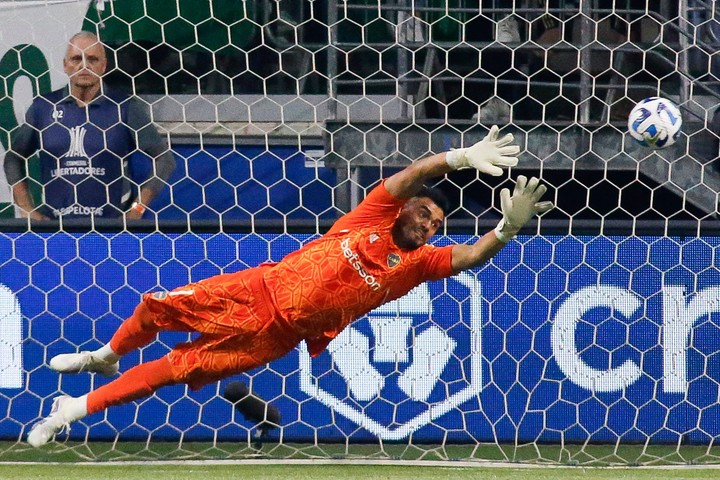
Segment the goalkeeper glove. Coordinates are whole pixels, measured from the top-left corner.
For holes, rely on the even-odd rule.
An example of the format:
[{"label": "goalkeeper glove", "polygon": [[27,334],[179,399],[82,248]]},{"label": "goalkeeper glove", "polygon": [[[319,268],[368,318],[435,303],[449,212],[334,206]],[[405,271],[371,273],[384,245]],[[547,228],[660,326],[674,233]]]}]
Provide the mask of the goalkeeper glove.
[{"label": "goalkeeper glove", "polygon": [[520,175],[517,179],[512,197],[508,188],[502,189],[500,193],[501,207],[503,217],[495,229],[495,235],[501,242],[506,243],[514,237],[527,221],[536,215],[544,213],[555,207],[551,201],[539,201],[548,189],[540,184],[538,178],[533,177],[528,181],[525,176]]},{"label": "goalkeeper glove", "polygon": [[517,165],[518,161],[517,154],[521,151],[518,145],[510,145],[513,141],[513,135],[509,133],[498,140],[499,128],[494,124],[487,135],[479,142],[468,148],[451,149],[446,155],[446,163],[455,170],[472,167],[483,173],[499,177],[503,172],[502,167],[511,167]]}]

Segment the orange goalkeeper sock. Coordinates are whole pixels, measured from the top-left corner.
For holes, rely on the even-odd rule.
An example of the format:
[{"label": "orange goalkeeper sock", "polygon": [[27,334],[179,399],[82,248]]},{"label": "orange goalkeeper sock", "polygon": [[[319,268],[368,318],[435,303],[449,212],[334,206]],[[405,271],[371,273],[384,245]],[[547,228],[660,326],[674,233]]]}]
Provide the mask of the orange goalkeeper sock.
[{"label": "orange goalkeeper sock", "polygon": [[120,357],[142,346],[149,344],[155,337],[160,330],[152,321],[154,314],[149,309],[143,301],[138,306],[132,315],[123,322],[111,339],[109,343],[110,348]]},{"label": "orange goalkeeper sock", "polygon": [[87,394],[87,413],[92,414],[103,410],[111,406],[128,403],[134,400],[150,395],[163,386],[178,383],[173,374],[171,364],[166,356],[156,360],[138,365],[129,370],[113,381]]}]

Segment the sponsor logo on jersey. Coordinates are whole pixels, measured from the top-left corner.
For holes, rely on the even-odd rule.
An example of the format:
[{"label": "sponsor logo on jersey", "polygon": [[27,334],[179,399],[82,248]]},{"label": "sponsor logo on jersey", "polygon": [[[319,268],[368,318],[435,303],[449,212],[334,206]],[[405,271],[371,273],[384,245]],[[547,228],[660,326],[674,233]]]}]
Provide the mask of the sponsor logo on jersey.
[{"label": "sponsor logo on jersey", "polygon": [[399,254],[395,253],[390,253],[387,258],[387,265],[392,268],[396,266],[401,262],[401,258]]},{"label": "sponsor logo on jersey", "polygon": [[339,243],[343,251],[344,256],[348,259],[351,266],[356,270],[358,274],[371,289],[375,291],[379,290],[381,288],[381,284],[376,281],[375,277],[366,270],[359,258],[358,254],[353,251],[349,245],[350,239],[346,238]]},{"label": "sponsor logo on jersey", "polygon": [[63,110],[56,108],[58,107],[53,107],[53,111],[51,115],[52,119],[55,121],[57,121],[63,118],[64,112]]},{"label": "sponsor logo on jersey", "polygon": [[369,237],[369,242],[372,244],[376,241],[380,239],[379,235],[375,234],[377,233],[372,233]]}]

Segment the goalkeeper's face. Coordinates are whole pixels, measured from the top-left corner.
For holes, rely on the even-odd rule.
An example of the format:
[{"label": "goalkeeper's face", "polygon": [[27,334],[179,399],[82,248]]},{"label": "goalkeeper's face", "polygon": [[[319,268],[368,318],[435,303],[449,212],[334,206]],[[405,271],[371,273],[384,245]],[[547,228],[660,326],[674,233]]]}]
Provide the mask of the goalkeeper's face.
[{"label": "goalkeeper's face", "polygon": [[406,202],[394,224],[393,229],[393,238],[396,244],[403,249],[410,250],[416,249],[427,243],[437,231],[442,224],[444,217],[443,210],[428,197],[414,197]]},{"label": "goalkeeper's face", "polygon": [[69,44],[66,53],[63,63],[65,72],[70,79],[70,84],[75,87],[88,88],[99,84],[107,66],[107,60],[104,48],[100,42],[96,39],[84,37],[78,37]]}]

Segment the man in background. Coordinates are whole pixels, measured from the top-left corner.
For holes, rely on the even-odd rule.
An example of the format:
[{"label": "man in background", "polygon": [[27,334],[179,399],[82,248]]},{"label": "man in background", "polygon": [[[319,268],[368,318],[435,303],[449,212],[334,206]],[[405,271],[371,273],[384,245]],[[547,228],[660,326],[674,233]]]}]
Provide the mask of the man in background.
[{"label": "man in background", "polygon": [[[5,173],[21,215],[35,220],[113,218],[139,219],[175,168],[175,160],[165,140],[153,125],[146,105],[136,98],[108,88],[101,80],[108,66],[105,49],[95,34],[83,31],[74,35],[69,41],[63,65],[70,82],[66,87],[35,98],[26,114],[26,121],[13,133],[4,164]],[[140,186],[131,180],[131,155],[139,150],[154,160],[153,174]],[[28,185],[27,159],[39,152],[40,179],[43,189],[43,204],[35,206]]]}]

